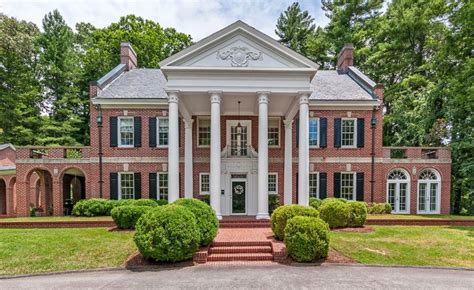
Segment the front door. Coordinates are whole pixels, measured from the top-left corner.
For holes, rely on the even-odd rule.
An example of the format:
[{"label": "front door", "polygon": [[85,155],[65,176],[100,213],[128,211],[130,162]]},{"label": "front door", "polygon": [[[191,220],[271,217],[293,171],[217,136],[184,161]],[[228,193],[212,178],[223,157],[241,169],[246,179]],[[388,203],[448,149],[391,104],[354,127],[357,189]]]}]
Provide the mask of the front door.
[{"label": "front door", "polygon": [[406,182],[390,182],[389,180],[388,187],[388,200],[392,208],[392,213],[408,213],[408,189],[407,191],[408,183]]},{"label": "front door", "polygon": [[246,214],[246,180],[232,180],[231,184],[232,194],[232,214]]}]

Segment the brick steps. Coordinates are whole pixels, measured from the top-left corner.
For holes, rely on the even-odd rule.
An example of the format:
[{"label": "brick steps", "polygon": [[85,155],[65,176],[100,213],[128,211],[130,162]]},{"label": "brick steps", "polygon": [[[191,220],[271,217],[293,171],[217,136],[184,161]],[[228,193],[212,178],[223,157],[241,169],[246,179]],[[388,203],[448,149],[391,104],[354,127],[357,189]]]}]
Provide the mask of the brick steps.
[{"label": "brick steps", "polygon": [[227,241],[223,242],[212,242],[207,259],[208,262],[222,262],[245,261],[273,261],[273,251],[271,242],[267,241]]},{"label": "brick steps", "polygon": [[274,256],[270,253],[233,253],[231,254],[212,254],[208,256],[207,261],[213,262],[220,261],[272,261]]},{"label": "brick steps", "polygon": [[237,246],[231,247],[233,246],[229,247],[211,247],[209,253],[212,254],[224,254],[237,253],[235,254],[242,253],[272,253],[272,249],[271,246]]},{"label": "brick steps", "polygon": [[221,222],[219,226],[221,228],[266,228],[270,227],[270,223],[266,222]]}]

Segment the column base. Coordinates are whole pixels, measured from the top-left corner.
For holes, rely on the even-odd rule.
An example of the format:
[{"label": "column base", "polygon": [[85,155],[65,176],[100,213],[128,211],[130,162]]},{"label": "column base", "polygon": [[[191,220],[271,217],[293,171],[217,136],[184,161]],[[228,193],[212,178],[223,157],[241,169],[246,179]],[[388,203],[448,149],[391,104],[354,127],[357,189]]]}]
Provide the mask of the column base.
[{"label": "column base", "polygon": [[268,213],[257,213],[256,218],[257,219],[268,219],[266,220],[270,219],[270,217]]},{"label": "column base", "polygon": [[218,220],[222,220],[222,215],[220,214],[216,214]]}]

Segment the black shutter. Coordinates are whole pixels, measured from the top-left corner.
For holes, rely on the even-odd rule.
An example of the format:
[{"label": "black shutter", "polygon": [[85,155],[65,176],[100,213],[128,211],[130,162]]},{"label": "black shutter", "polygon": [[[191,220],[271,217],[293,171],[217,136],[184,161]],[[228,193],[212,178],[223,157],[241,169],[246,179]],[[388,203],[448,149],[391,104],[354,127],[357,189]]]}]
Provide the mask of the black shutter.
[{"label": "black shutter", "polygon": [[356,200],[359,201],[364,201],[364,174],[363,172],[359,172],[357,173],[356,174]]},{"label": "black shutter", "polygon": [[118,127],[117,129],[118,123],[118,118],[116,117],[110,117],[110,146],[113,147],[117,147],[118,145]]},{"label": "black shutter", "polygon": [[341,118],[337,118],[335,119],[334,120],[334,147],[336,148],[340,148],[341,146]]},{"label": "black shutter", "polygon": [[327,146],[327,118],[321,118],[320,121],[320,148],[326,148]]},{"label": "black shutter", "polygon": [[182,122],[181,119],[178,118],[178,147],[181,148],[181,123]]},{"label": "black shutter", "polygon": [[138,173],[134,173],[134,195],[135,199],[141,199],[141,173],[137,172]]},{"label": "black shutter", "polygon": [[299,188],[299,175],[300,174],[296,173],[296,199],[295,204],[298,204]]},{"label": "black shutter", "polygon": [[334,197],[336,198],[340,198],[341,180],[341,173],[337,172],[335,172],[334,175]]},{"label": "black shutter", "polygon": [[157,173],[153,172],[151,173],[149,173],[149,198],[152,199],[156,199],[157,197]]},{"label": "black shutter", "polygon": [[117,200],[118,198],[118,173],[114,172],[111,172],[110,175],[110,199]]},{"label": "black shutter", "polygon": [[299,118],[297,118],[295,122],[296,124],[295,123],[296,133],[296,147],[299,147]]},{"label": "black shutter", "polygon": [[325,172],[320,172],[319,175],[319,198],[321,199],[325,199],[327,196],[327,173]]},{"label": "black shutter", "polygon": [[141,117],[134,117],[134,147],[141,147]]},{"label": "black shutter", "polygon": [[149,147],[157,147],[157,119],[154,117],[149,117]]},{"label": "black shutter", "polygon": [[365,137],[364,139],[365,130],[364,126],[365,122],[364,123],[364,118],[358,118],[357,121],[357,147],[362,148],[364,147],[364,143]]}]

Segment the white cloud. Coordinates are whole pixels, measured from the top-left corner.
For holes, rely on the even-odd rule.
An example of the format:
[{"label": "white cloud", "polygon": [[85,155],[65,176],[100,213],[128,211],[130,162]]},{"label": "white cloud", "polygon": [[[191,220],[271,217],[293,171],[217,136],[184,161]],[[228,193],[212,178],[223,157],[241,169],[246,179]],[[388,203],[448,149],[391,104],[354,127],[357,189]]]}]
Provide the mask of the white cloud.
[{"label": "white cloud", "polygon": [[[195,41],[200,39],[240,19],[245,22],[271,36],[276,37],[274,33],[275,25],[278,17],[294,0],[267,1],[261,0],[175,0],[155,0],[31,0],[2,0],[0,6],[1,12],[19,19],[34,22],[41,28],[41,22],[45,14],[57,8],[65,19],[69,26],[73,28],[77,22],[89,22],[98,27],[104,27],[113,22],[117,22],[122,15],[133,14],[155,21],[166,27],[173,27],[180,31],[191,35]],[[308,0],[300,1],[303,9],[308,10],[315,19],[318,25],[325,25],[328,21],[323,12],[319,2]]]}]

